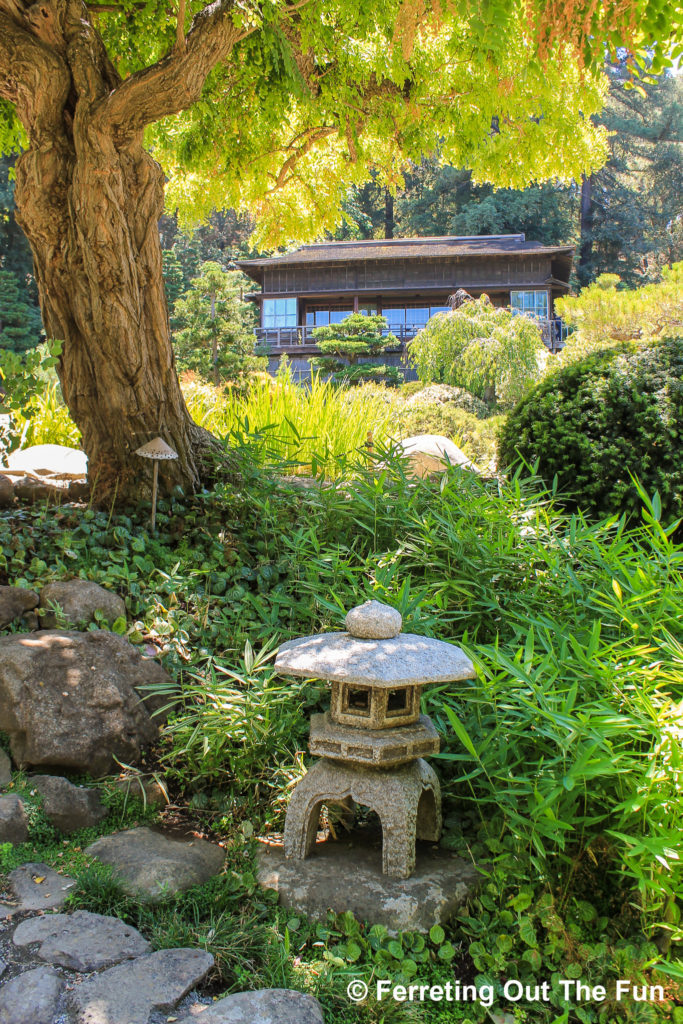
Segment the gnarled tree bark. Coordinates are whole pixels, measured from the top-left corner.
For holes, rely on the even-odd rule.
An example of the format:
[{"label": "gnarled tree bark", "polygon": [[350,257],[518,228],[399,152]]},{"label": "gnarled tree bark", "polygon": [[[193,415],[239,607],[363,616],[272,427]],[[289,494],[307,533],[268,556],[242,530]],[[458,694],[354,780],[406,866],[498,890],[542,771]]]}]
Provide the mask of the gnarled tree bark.
[{"label": "gnarled tree bark", "polygon": [[31,244],[46,333],[64,343],[58,371],[66,403],[83,436],[91,483],[97,500],[137,497],[149,486],[147,461],[131,458],[136,448],[159,434],[178,452],[179,460],[162,464],[161,482],[167,489],[179,484],[188,492],[199,486],[210,436],[192,422],[183,399],[175,368],[164,288],[158,221],[163,209],[164,172],[143,147],[142,132],[147,123],[187,107],[198,98],[208,70],[228,53],[239,37],[229,17],[232,4],[219,0],[197,15],[187,36],[179,30],[174,50],[157,64],[122,81],[115,70],[81,0],[44,0],[30,7],[21,0],[0,0],[0,96],[13,102],[29,137],[29,147],[17,161],[16,215]]}]

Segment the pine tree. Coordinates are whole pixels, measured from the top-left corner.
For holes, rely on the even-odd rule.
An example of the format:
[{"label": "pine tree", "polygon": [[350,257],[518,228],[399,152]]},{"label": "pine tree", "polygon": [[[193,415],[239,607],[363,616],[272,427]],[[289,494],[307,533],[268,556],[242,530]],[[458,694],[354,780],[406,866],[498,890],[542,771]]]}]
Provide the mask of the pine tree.
[{"label": "pine tree", "polygon": [[610,132],[610,156],[605,166],[584,180],[582,189],[581,234],[577,275],[581,284],[587,284],[603,273],[617,274],[631,287],[660,279],[663,266],[683,260],[683,241],[681,229],[683,182],[683,83],[678,76],[664,75],[637,88],[628,88],[630,76],[622,63],[608,66],[610,89],[606,106],[599,120]]},{"label": "pine tree", "polygon": [[192,280],[190,289],[174,304],[173,322],[176,326],[173,338],[179,370],[192,370],[215,384],[224,383],[240,386],[244,384],[249,373],[266,368],[266,359],[254,355],[256,339],[253,328],[255,317],[253,306],[242,299],[241,294],[246,278],[240,271],[225,271],[217,262],[205,262],[200,268],[199,275]]},{"label": "pine tree", "polygon": [[23,301],[17,276],[8,270],[0,270],[0,348],[20,353],[37,346],[41,340],[42,323],[39,309]]}]

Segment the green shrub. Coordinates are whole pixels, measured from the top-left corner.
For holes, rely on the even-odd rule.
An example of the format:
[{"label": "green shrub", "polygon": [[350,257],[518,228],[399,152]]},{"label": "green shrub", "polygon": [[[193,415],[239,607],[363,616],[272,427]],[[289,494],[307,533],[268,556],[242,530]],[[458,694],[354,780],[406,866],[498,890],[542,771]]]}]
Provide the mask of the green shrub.
[{"label": "green shrub", "polygon": [[497,434],[503,421],[503,417],[497,416],[483,419],[469,413],[461,408],[455,403],[449,402],[422,406],[407,406],[397,411],[395,423],[398,429],[393,432],[404,436],[411,436],[424,433],[443,435],[453,440],[480,468],[485,470],[495,460]]},{"label": "green shrub", "polygon": [[632,340],[649,340],[678,334],[683,324],[683,261],[663,268],[661,281],[638,288],[630,289],[620,287],[620,277],[615,274],[602,274],[576,296],[563,296],[556,301],[556,310],[568,326],[575,328],[560,355],[560,363],[566,363],[582,357],[591,352]]},{"label": "green shrub", "polygon": [[638,513],[641,502],[630,475],[638,477],[649,494],[657,491],[665,520],[683,515],[683,459],[681,455],[681,437],[683,429],[683,338],[645,347],[631,346],[600,352],[556,371],[543,382],[513,411],[500,434],[499,453],[501,465],[511,465],[521,456],[529,465],[538,461],[540,474],[549,484],[556,476],[558,486],[571,503],[591,514]]}]

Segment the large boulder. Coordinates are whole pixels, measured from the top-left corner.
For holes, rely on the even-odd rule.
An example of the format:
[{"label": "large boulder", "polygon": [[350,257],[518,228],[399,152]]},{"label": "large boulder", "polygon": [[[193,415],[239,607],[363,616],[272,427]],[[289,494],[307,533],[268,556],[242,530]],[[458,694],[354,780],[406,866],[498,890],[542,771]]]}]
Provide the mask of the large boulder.
[{"label": "large boulder", "polygon": [[123,637],[105,631],[79,632],[44,630],[29,634],[17,634],[0,637],[0,730],[8,734],[13,761],[22,766],[43,766],[77,770],[97,776],[112,770],[116,759],[129,764],[137,761],[143,748],[158,736],[158,724],[150,713],[166,701],[148,697],[144,688],[156,684],[169,685],[170,679],[159,664],[144,656]]},{"label": "large boulder", "polygon": [[19,619],[38,605],[39,597],[33,590],[12,586],[0,586],[0,629]]},{"label": "large boulder", "polygon": [[6,788],[10,783],[12,778],[11,763],[10,759],[4,750],[0,749],[0,789]]},{"label": "large boulder", "polygon": [[442,473],[450,466],[472,467],[471,460],[447,437],[440,435],[422,434],[403,439],[399,443],[408,462],[409,470],[409,475],[422,478],[438,473]]},{"label": "large boulder", "polygon": [[42,798],[44,811],[51,824],[64,834],[70,834],[80,829],[94,827],[106,817],[108,812],[97,789],[74,785],[62,777],[48,775],[32,776],[31,782]]},{"label": "large boulder", "polygon": [[126,610],[124,600],[116,594],[91,581],[78,579],[50,583],[43,587],[40,596],[40,607],[45,610],[42,614],[43,624],[50,628],[56,625],[55,607],[59,609],[64,620],[69,624],[84,626],[93,621],[96,612],[100,613],[109,626],[119,618],[125,618]]},{"label": "large boulder", "polygon": [[111,868],[127,893],[153,902],[171,894],[202,885],[223,869],[226,852],[219,846],[202,839],[171,837],[147,827],[138,827],[101,837],[85,849],[85,853]]},{"label": "large boulder", "polygon": [[76,480],[85,478],[87,474],[87,457],[83,451],[59,445],[43,444],[18,450],[10,454],[7,459],[7,465],[2,469],[9,475],[23,475],[45,477],[64,480]]}]

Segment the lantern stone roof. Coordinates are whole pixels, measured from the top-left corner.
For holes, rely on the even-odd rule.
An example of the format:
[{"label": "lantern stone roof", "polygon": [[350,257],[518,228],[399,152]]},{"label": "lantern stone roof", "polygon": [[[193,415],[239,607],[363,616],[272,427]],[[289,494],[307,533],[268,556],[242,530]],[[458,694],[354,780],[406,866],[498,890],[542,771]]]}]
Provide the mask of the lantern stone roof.
[{"label": "lantern stone roof", "polygon": [[361,639],[346,632],[332,632],[295,639],[281,645],[275,663],[276,670],[282,674],[337,682],[362,684],[385,688],[460,680],[475,677],[475,670],[471,661],[459,647],[442,641],[405,632],[388,639]]}]

